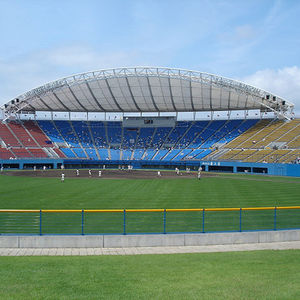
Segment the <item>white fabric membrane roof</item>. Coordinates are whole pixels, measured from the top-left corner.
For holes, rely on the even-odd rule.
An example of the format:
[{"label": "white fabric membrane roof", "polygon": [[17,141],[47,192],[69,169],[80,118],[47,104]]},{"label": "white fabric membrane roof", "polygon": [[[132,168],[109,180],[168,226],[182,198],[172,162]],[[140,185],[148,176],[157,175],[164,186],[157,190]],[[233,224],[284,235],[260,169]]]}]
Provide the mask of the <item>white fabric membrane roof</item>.
[{"label": "white fabric membrane roof", "polygon": [[54,81],[29,91],[8,102],[3,108],[7,115],[23,111],[49,111],[94,112],[182,112],[205,111],[243,110],[258,109],[268,111],[273,111],[284,116],[292,112],[294,105],[286,100],[271,93],[237,81],[214,75],[200,72],[180,69],[149,67],[135,67],[131,68],[118,68],[89,72],[75,75]]}]

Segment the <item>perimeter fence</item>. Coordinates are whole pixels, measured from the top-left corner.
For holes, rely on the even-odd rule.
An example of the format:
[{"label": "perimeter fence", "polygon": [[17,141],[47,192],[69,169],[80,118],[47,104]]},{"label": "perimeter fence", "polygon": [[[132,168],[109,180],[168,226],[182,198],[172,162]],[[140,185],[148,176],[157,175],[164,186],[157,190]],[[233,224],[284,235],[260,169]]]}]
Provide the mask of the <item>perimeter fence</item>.
[{"label": "perimeter fence", "polygon": [[99,210],[84,209],[80,210],[24,210],[4,209],[0,210],[0,235],[52,235],[56,234],[73,235],[114,234],[139,234],[196,233],[219,232],[234,232],[266,230],[300,229],[300,206],[292,206],[288,207],[263,207],[239,208],[171,209],[121,209]]}]

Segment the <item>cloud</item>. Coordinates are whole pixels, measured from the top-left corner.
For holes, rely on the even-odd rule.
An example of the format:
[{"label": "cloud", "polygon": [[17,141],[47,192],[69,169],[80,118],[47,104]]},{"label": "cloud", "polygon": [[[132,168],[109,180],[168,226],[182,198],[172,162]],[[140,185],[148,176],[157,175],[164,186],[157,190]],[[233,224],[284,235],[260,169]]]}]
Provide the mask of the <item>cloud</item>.
[{"label": "cloud", "polygon": [[253,74],[246,77],[240,79],[241,81],[270,92],[282,97],[291,102],[295,104],[295,113],[300,117],[300,69],[297,65],[292,67],[287,67],[280,69],[275,70],[273,69],[267,69],[258,71]]}]

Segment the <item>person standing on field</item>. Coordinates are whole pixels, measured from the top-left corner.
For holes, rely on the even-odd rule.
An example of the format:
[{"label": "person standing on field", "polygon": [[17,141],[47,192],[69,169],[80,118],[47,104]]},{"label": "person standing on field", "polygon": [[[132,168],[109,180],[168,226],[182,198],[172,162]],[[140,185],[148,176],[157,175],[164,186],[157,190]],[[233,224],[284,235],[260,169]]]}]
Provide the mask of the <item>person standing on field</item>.
[{"label": "person standing on field", "polygon": [[199,181],[201,178],[201,171],[198,171],[197,177]]},{"label": "person standing on field", "polygon": [[61,182],[63,183],[65,178],[65,174],[63,172],[61,175]]}]

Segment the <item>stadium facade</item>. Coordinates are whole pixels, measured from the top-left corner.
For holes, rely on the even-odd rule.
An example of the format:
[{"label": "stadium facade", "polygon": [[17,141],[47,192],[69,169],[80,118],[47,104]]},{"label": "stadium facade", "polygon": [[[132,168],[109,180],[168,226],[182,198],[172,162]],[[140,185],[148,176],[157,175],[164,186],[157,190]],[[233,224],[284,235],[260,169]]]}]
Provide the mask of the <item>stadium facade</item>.
[{"label": "stadium facade", "polygon": [[[294,105],[286,99],[268,92],[237,81],[210,74],[180,69],[144,67],[110,69],[78,74],[51,82],[27,92],[9,101],[2,107],[3,119],[0,125],[0,164],[5,168],[31,168],[35,165],[40,166],[58,167],[62,164],[68,167],[116,167],[130,164],[140,168],[184,168],[188,166],[196,169],[200,166],[209,171],[264,173],[282,175],[300,176],[298,165],[300,154],[300,120],[293,118]],[[188,116],[185,121],[183,116]]]}]

